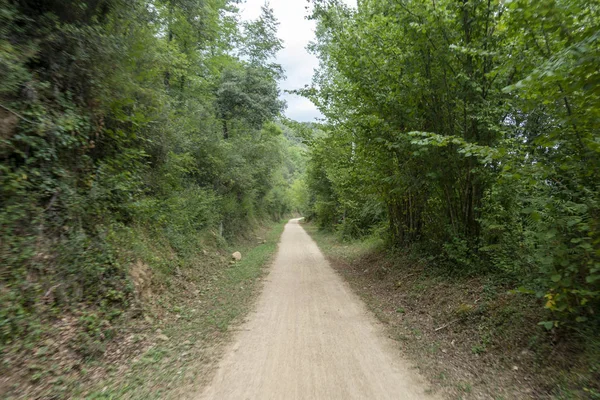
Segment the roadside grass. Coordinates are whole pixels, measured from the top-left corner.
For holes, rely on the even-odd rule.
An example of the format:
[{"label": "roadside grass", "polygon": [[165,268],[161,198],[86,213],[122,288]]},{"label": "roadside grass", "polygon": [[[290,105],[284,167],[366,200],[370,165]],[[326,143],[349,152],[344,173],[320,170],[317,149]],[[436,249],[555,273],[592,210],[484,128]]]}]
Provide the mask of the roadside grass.
[{"label": "roadside grass", "polygon": [[413,255],[386,251],[381,241],[377,239],[342,241],[337,234],[319,230],[314,224],[304,223],[303,227],[315,240],[332,265],[348,282],[381,322],[385,324],[388,333],[424,376],[428,378],[435,390],[451,399],[476,399],[480,398],[503,399],[600,399],[600,340],[596,337],[582,338],[583,334],[570,336],[547,330],[537,324],[546,317],[539,299],[512,292],[513,287],[502,278],[489,275],[471,277],[455,276]]},{"label": "roadside grass", "polygon": [[210,373],[218,360],[220,352],[230,337],[231,327],[240,322],[251,308],[260,288],[261,280],[276,250],[285,222],[281,222],[263,231],[265,243],[257,244],[255,240],[249,240],[241,245],[227,248],[227,255],[234,251],[241,251],[243,258],[238,262],[228,262],[228,256],[219,256],[220,264],[227,263],[227,267],[214,269],[209,273],[196,274],[197,270],[194,265],[184,274],[169,282],[169,288],[160,295],[148,312],[159,328],[158,335],[165,335],[168,340],[153,340],[146,350],[132,364],[125,374],[114,374],[85,398],[91,399],[147,399],[192,398],[200,393],[201,387],[212,377]]},{"label": "roadside grass", "polygon": [[[139,228],[121,238],[122,257],[131,265],[130,272],[135,293],[127,310],[111,324],[98,309],[77,310],[77,314],[65,316],[47,331],[52,333],[40,343],[33,344],[35,357],[22,361],[24,367],[7,380],[11,386],[3,386],[0,378],[0,392],[7,399],[54,398],[99,399],[179,399],[195,397],[209,380],[223,348],[230,338],[233,328],[249,312],[260,289],[262,279],[276,250],[286,221],[261,226],[256,225],[228,243],[212,231],[191,237],[176,251],[166,237]],[[97,335],[85,334],[81,340],[82,321],[94,327],[99,326]],[[241,251],[242,261],[230,261],[233,251]]]}]

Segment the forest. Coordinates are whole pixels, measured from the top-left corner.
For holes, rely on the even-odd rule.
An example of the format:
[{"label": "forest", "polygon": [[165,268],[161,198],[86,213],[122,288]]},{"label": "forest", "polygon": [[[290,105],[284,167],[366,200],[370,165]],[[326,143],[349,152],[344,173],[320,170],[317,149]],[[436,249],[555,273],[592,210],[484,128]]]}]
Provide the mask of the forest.
[{"label": "forest", "polygon": [[133,266],[140,265],[172,300],[193,273],[208,288],[222,271],[204,272],[200,258],[216,252],[225,269],[224,252],[295,214],[346,242],[380,240],[379,252],[411,254],[446,276],[486,277],[519,294],[536,300],[539,310],[535,323],[558,342],[567,336],[597,347],[600,319],[600,3],[581,0],[359,0],[356,9],[338,0],[312,0],[309,19],[316,22],[316,38],[308,48],[320,61],[311,84],[293,92],[312,100],[324,117],[317,123],[301,123],[287,119],[280,84],[286,73],[275,57],[284,45],[277,33],[279,24],[267,2],[258,20],[241,21],[238,0],[0,0],[0,336],[1,372],[23,370],[19,377],[48,391],[76,389],[36,370],[42,344],[72,315],[77,337],[69,342],[69,351],[87,361],[103,358],[125,320],[143,319],[144,301],[131,277]]},{"label": "forest", "polygon": [[[304,214],[323,230],[334,232],[344,246],[316,234],[317,241],[340,265],[339,269],[382,314],[394,301],[401,316],[384,315],[382,322],[395,325],[398,337],[411,337],[411,330],[402,329],[408,318],[421,332],[430,328],[420,316],[410,317],[407,311],[447,321],[423,338],[435,343],[464,342],[461,355],[471,360],[473,379],[487,369],[501,382],[499,370],[489,366],[501,359],[517,371],[525,353],[535,354],[526,367],[540,390],[532,398],[597,398],[600,320],[600,49],[600,3],[576,0],[432,0],[360,0],[356,9],[335,0],[316,0],[311,18],[317,22],[316,39],[309,48],[321,61],[311,84],[297,91],[315,103],[326,118],[318,133],[307,138],[310,156],[305,180],[310,196],[302,205]],[[416,350],[417,359],[433,359],[427,367],[446,377],[450,368],[437,367],[435,349]],[[472,388],[459,382],[459,399]]]},{"label": "forest", "polygon": [[86,359],[100,355],[125,313],[137,307],[130,275],[130,266],[140,259],[154,272],[154,280],[162,281],[196,265],[197,254],[232,243],[266,221],[278,221],[293,209],[293,185],[305,169],[305,148],[283,116],[285,104],[280,98],[279,81],[285,73],[274,60],[274,56],[282,47],[272,10],[265,5],[258,20],[240,22],[236,0],[54,0],[0,1],[0,347],[4,360],[2,369],[17,370],[9,361],[12,355],[30,352],[51,334],[64,316],[76,313],[77,339],[70,342],[73,351]]},{"label": "forest", "polygon": [[482,1],[362,0],[356,10],[334,1],[317,1],[313,16],[318,22],[317,39],[311,47],[321,62],[312,84],[299,91],[317,104],[328,121],[310,141],[310,158],[306,181],[312,196],[304,211],[323,227],[334,228],[349,239],[383,234],[389,248],[401,248],[427,255],[434,262],[454,274],[498,274],[512,280],[517,290],[544,298],[549,320],[540,321],[545,327],[598,327],[600,292],[600,32],[600,8],[596,2],[529,0],[504,2]]}]

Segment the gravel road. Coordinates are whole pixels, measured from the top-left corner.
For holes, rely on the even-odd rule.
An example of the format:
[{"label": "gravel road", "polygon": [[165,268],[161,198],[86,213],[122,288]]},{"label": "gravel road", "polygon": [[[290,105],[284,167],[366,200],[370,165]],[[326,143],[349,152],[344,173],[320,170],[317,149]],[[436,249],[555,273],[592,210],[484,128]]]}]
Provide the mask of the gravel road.
[{"label": "gravel road", "polygon": [[436,399],[435,395],[426,393],[427,384],[400,354],[394,341],[386,337],[383,329],[345,282],[332,269],[315,243],[296,220],[291,220],[285,227],[276,257],[255,309],[241,327],[220,363],[211,384],[207,386],[198,399],[233,400],[251,399],[262,400],[321,399],[326,400],[345,399]]}]

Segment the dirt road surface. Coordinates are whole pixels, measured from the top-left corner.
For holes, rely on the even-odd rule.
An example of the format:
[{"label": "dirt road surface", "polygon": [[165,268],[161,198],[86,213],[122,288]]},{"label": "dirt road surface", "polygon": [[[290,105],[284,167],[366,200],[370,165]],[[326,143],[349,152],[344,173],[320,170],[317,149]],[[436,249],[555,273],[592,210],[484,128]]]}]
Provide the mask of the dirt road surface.
[{"label": "dirt road surface", "polygon": [[382,328],[369,313],[362,302],[332,269],[314,242],[295,219],[285,226],[277,255],[255,310],[241,327],[232,345],[220,363],[213,381],[197,399],[240,400],[345,399],[433,399],[437,397],[426,393],[427,384],[408,363],[402,359],[393,342],[384,335]]}]

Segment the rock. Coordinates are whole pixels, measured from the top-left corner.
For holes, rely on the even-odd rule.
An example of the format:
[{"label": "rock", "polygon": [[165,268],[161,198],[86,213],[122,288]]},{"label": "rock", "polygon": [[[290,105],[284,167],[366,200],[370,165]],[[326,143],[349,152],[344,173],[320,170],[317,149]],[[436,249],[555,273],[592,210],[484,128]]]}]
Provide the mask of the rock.
[{"label": "rock", "polygon": [[169,339],[169,337],[163,334],[161,334],[157,336],[158,339],[164,341],[168,341]]},{"label": "rock", "polygon": [[203,255],[207,256],[208,254],[209,253],[205,250],[202,250]]},{"label": "rock", "polygon": [[232,259],[236,261],[240,261],[242,258],[241,252],[237,251],[232,254]]}]

